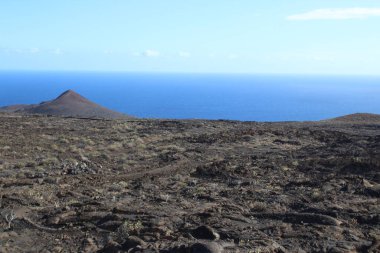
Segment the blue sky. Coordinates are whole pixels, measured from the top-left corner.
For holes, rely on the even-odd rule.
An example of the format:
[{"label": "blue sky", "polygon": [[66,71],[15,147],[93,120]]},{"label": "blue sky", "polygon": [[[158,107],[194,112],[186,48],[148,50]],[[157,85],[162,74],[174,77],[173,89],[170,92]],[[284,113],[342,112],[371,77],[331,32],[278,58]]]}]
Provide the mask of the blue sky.
[{"label": "blue sky", "polygon": [[191,0],[187,1],[173,0],[70,0],[61,1],[40,0],[1,0],[0,5],[0,70],[58,70],[172,72],[264,73],[331,74],[380,74],[380,0],[267,0],[263,1],[247,0]]}]

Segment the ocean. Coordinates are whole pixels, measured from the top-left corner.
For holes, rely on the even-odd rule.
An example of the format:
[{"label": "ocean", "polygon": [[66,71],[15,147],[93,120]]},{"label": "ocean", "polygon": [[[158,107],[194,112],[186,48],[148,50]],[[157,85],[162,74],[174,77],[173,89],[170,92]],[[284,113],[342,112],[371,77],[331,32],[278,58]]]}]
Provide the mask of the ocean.
[{"label": "ocean", "polygon": [[129,73],[71,72],[54,72],[2,71],[0,75],[0,105],[39,103],[56,97],[66,90],[71,89],[91,100],[108,108],[128,114],[144,118],[189,119],[218,119],[252,121],[297,121],[320,120],[357,112],[380,113],[380,77],[368,76],[342,76],[274,75],[216,74],[175,74]]}]

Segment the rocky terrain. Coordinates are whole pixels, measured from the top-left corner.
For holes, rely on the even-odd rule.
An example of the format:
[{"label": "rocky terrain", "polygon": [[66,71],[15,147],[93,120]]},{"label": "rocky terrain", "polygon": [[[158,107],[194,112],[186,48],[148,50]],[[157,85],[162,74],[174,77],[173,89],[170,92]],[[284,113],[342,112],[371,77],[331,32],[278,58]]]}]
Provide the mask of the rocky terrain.
[{"label": "rocky terrain", "polygon": [[0,252],[163,252],[167,253],[266,252],[380,252],[380,125],[378,116],[370,117],[363,116],[319,122],[269,123],[191,120],[102,120],[18,115],[3,113],[0,117]]}]

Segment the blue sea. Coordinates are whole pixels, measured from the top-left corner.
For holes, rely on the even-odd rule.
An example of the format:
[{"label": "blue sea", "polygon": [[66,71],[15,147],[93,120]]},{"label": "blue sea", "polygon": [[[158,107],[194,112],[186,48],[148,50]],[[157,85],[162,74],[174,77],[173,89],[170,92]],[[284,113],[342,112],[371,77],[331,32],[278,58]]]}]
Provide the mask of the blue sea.
[{"label": "blue sea", "polygon": [[191,119],[222,119],[252,121],[295,121],[318,120],[359,112],[380,113],[380,77],[368,76],[317,76],[277,75],[199,74],[169,74],[123,73],[76,72],[24,72],[10,71],[0,73],[0,105],[39,103],[56,97],[65,90],[72,89],[89,99],[111,109],[135,116],[146,118]]}]

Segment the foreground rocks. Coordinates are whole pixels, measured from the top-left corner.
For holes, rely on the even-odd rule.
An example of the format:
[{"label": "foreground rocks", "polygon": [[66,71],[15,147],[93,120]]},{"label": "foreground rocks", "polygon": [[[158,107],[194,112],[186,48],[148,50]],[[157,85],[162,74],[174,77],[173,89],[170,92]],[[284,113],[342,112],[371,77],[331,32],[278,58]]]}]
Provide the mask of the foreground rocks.
[{"label": "foreground rocks", "polygon": [[164,252],[168,253],[237,252],[380,252],[380,205],[379,196],[380,174],[380,124],[375,122],[332,121],[303,123],[257,123],[221,121],[181,121],[147,120],[115,121],[0,115],[0,252]]}]

